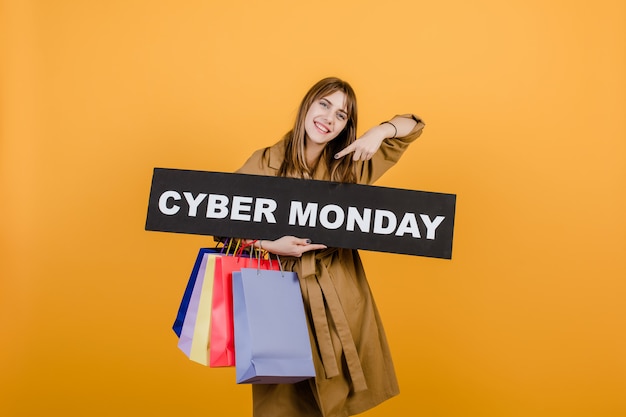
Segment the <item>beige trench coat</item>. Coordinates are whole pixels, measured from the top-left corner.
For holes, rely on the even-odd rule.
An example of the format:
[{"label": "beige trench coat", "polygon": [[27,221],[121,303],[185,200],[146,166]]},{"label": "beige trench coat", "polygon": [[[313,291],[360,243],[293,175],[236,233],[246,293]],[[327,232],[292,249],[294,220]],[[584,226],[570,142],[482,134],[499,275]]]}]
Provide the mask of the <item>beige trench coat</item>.
[{"label": "beige trench coat", "polygon": [[[347,416],[361,413],[398,394],[399,390],[386,336],[357,250],[330,248],[322,251],[307,252],[300,258],[281,258],[285,268],[298,273],[310,331],[316,377],[296,384],[264,385],[253,385],[253,409],[255,417]],[[398,161],[410,143],[420,136],[425,123],[413,115],[402,115],[414,118],[419,123],[407,137],[385,140],[378,151],[371,160],[358,166],[357,179],[360,184],[371,184]],[[273,146],[256,151],[237,173],[275,176],[283,160],[285,143],[281,141]],[[324,164],[320,164],[313,177],[318,180],[329,180],[329,175]]]}]

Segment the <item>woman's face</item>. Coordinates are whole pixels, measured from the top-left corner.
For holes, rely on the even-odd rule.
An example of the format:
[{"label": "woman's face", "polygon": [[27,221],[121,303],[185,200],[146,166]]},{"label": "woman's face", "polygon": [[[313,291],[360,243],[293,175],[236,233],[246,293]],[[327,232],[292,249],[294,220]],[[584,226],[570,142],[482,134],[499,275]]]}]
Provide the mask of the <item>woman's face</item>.
[{"label": "woman's face", "polygon": [[312,103],[305,116],[305,129],[306,133],[305,146],[319,146],[323,147],[339,135],[346,126],[348,119],[348,114],[346,108],[346,94],[342,91],[338,90],[331,94],[317,99]]}]

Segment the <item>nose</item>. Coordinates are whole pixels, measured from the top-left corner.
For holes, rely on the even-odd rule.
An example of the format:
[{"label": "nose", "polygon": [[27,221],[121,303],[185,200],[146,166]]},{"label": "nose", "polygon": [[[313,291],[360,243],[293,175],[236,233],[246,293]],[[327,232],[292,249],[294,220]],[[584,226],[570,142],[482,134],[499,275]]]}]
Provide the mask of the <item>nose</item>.
[{"label": "nose", "polygon": [[333,122],[332,109],[326,109],[324,115],[324,119],[325,119],[327,123],[332,124]]}]

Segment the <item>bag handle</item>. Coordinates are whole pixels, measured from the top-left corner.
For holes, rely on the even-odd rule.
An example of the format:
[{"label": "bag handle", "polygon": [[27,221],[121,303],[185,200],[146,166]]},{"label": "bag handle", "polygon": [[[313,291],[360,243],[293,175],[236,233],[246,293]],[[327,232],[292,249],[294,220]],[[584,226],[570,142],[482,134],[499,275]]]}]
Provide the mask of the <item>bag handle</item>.
[{"label": "bag handle", "polygon": [[[257,261],[257,275],[261,274],[260,273],[261,267],[261,259],[266,255],[268,260],[270,264],[270,270],[272,267],[272,260],[271,253],[268,251],[256,248],[253,247],[254,251],[253,253],[256,253]],[[278,255],[275,255],[281,274],[284,278],[284,271]],[[258,240],[254,240],[244,246],[244,248],[255,245],[254,244]]]},{"label": "bag handle", "polygon": [[[223,243],[223,245],[220,253],[226,255],[228,255],[232,252],[230,252],[233,242],[234,239],[230,238],[226,238],[226,239]],[[237,241],[237,243],[234,249],[233,254],[236,254],[237,251],[239,246],[239,241]]]},{"label": "bag handle", "polygon": [[[270,268],[272,268],[272,258],[270,252],[262,249],[256,248],[253,245],[259,240],[253,240],[247,243],[244,243],[243,239],[234,239],[228,238],[228,246],[226,247],[226,242],[224,245],[226,248],[226,255],[228,255],[232,246],[233,240],[237,240],[233,252],[233,256],[235,256],[238,260],[246,249],[251,248],[251,257],[256,255],[257,259],[257,271],[261,271],[261,259],[266,256],[270,264]],[[278,255],[275,255],[282,276],[284,277],[284,272],[280,258]],[[223,247],[222,254],[224,249]]]}]

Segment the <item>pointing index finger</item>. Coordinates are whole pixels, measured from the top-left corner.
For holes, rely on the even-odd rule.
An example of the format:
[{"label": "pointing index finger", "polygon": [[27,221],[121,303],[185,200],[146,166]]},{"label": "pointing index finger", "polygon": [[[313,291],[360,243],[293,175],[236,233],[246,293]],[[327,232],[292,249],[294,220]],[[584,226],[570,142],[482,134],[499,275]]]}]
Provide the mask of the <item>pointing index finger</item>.
[{"label": "pointing index finger", "polygon": [[350,153],[355,151],[355,147],[354,144],[355,143],[351,144],[336,154],[335,154],[334,158],[337,159],[339,159],[344,156]]}]

